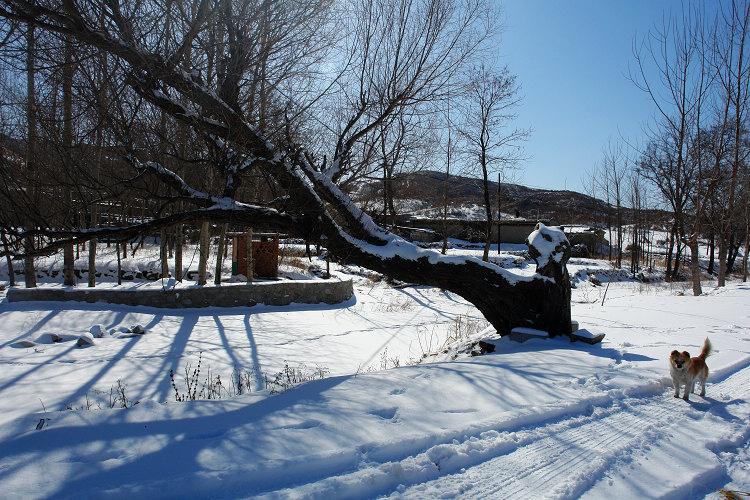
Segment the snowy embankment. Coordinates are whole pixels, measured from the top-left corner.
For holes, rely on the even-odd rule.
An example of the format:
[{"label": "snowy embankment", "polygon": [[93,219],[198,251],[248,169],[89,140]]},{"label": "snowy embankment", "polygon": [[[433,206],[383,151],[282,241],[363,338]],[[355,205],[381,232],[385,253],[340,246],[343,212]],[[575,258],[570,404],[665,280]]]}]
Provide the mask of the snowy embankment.
[{"label": "snowy embankment", "polygon": [[[78,304],[0,304],[0,489],[7,498],[100,498],[139,495],[145,498],[366,498],[384,496],[411,498],[459,497],[478,498],[717,498],[716,488],[750,491],[750,309],[750,286],[737,284],[695,298],[667,286],[613,282],[602,305],[603,288],[582,280],[574,291],[572,316],[585,328],[607,333],[604,342],[593,347],[560,339],[531,340],[521,344],[494,337],[473,308],[459,297],[429,287],[394,289],[381,282],[358,277],[353,300],[338,306],[312,305],[171,311]],[[693,396],[689,402],[673,398],[666,358],[674,347],[696,354],[707,335],[715,345],[706,397]],[[179,391],[185,391],[185,367],[195,368],[200,354],[203,380],[208,369],[227,383],[235,367],[250,376],[252,393],[214,401],[176,402],[168,371],[172,368]],[[264,388],[263,379],[284,372],[285,364],[331,375],[274,395]],[[51,333],[72,336],[97,324],[116,332],[85,348],[66,341],[21,348],[16,343]],[[497,346],[494,353],[473,357],[444,348],[467,343],[468,338],[485,339]],[[118,379],[124,386],[130,409],[109,408],[110,397],[118,398]],[[133,337],[117,329],[141,323],[147,332]]]}]

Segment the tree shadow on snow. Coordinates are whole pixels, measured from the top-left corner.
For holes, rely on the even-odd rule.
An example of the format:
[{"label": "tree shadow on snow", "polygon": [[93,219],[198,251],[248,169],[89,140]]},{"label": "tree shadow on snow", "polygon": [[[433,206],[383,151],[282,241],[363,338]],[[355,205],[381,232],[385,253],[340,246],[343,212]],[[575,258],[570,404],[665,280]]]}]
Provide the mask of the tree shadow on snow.
[{"label": "tree shadow on snow", "polygon": [[488,341],[496,345],[496,353],[507,353],[526,352],[530,353],[544,351],[557,350],[582,352],[594,356],[613,360],[618,364],[623,361],[630,362],[641,362],[656,361],[657,358],[635,353],[627,352],[604,345],[601,343],[591,345],[578,341],[572,341],[566,337],[562,336],[546,339],[533,339],[522,343],[511,341],[504,338],[499,341]]},{"label": "tree shadow on snow", "polygon": [[[82,425],[55,427],[54,421],[42,430],[29,432],[3,442],[4,460],[8,466],[0,469],[0,482],[6,481],[29,463],[35,463],[37,467],[55,466],[58,462],[87,463],[68,474],[59,476],[60,482],[43,495],[47,497],[65,496],[74,493],[85,498],[106,491],[122,497],[139,491],[147,496],[165,496],[174,497],[216,495],[223,489],[239,484],[246,493],[281,480],[288,484],[294,476],[294,470],[265,465],[264,450],[274,450],[275,429],[269,426],[269,415],[279,412],[284,419],[294,415],[293,407],[298,404],[324,407],[328,398],[325,393],[352,376],[328,378],[307,383],[304,391],[291,390],[254,402],[242,402],[242,396],[232,400],[173,403],[169,405],[209,405],[223,404],[241,407],[217,413],[196,408],[188,415],[149,421],[149,413],[141,413],[130,420],[132,412],[149,411],[153,408],[136,407],[125,410],[106,410],[99,412],[80,412]],[[221,474],[213,468],[209,458],[215,451],[223,464],[238,464],[240,470]],[[318,468],[314,462],[301,464],[308,476]],[[337,414],[336,426],[356,425]],[[151,449],[129,462],[133,449]],[[320,465],[320,474],[326,474],[332,467],[324,459]],[[245,463],[258,464],[254,469],[242,470]],[[337,466],[347,468],[351,466],[348,462]],[[13,466],[14,461],[25,465]],[[253,461],[247,463],[248,454]],[[46,484],[56,478],[49,477]],[[238,434],[231,433],[240,427]]]}]

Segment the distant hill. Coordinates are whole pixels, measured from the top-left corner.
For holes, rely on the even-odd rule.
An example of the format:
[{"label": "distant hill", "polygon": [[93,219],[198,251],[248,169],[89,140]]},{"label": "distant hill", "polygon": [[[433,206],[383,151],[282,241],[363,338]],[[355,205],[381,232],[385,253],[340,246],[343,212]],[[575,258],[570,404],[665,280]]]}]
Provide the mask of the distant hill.
[{"label": "distant hill", "polygon": [[[587,224],[602,223],[614,210],[604,202],[587,195],[567,190],[558,191],[529,188],[518,184],[501,183],[501,211],[506,214],[532,219],[551,219],[563,223]],[[396,200],[397,210],[400,214],[427,217],[438,217],[441,212],[446,180],[445,173],[433,171],[423,171],[415,173],[400,175],[394,179],[394,196]],[[456,214],[461,213],[470,218],[484,218],[481,207],[483,198],[482,180],[463,176],[450,176],[448,183],[448,193],[449,213]],[[367,211],[378,212],[382,210],[382,181],[372,180],[359,185],[357,191],[353,196]],[[497,209],[498,182],[490,182],[491,200],[494,209]]]}]

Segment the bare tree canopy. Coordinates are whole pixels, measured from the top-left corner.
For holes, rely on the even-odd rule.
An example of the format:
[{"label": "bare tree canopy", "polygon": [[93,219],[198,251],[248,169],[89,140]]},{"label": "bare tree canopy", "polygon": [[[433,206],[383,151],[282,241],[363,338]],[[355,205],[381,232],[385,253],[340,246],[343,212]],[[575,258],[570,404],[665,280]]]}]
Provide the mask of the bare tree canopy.
[{"label": "bare tree canopy", "polygon": [[491,242],[491,229],[493,224],[492,207],[490,200],[489,174],[496,173],[507,174],[524,156],[520,145],[529,135],[531,131],[508,127],[509,123],[515,118],[514,109],[520,101],[519,88],[515,75],[512,75],[507,67],[496,73],[482,67],[474,70],[466,88],[462,107],[463,119],[458,129],[460,135],[464,143],[464,152],[469,160],[468,169],[480,171],[483,184],[483,201],[486,217],[486,237],[482,260],[487,261]]},{"label": "bare tree canopy", "polygon": [[[46,245],[33,251],[39,255],[94,236],[123,238],[189,221],[207,220],[252,225],[270,225],[309,240],[323,239],[332,255],[406,281],[438,286],[456,292],[474,304],[502,335],[515,326],[537,327],[553,334],[570,334],[570,287],[566,266],[570,246],[561,231],[540,227],[529,247],[538,264],[538,274],[525,277],[474,259],[453,258],[422,250],[377,226],[339,187],[354,175],[352,168],[367,137],[399,122],[391,119],[401,110],[441,98],[453,79],[469,64],[492,32],[492,10],[481,0],[368,0],[348,5],[355,11],[345,18],[337,17],[339,5],[327,2],[263,1],[258,3],[220,0],[129,2],[23,1],[1,0],[0,13],[9,38],[21,26],[32,26],[49,36],[74,39],[79,62],[75,78],[82,83],[87,73],[107,67],[107,90],[80,83],[81,103],[75,108],[90,114],[89,131],[102,124],[106,129],[109,185],[86,176],[97,196],[125,185],[145,201],[160,200],[152,212],[123,227],[81,229],[71,224],[54,227],[40,223],[21,231],[6,224],[10,236],[17,242],[30,235],[42,234]],[[252,194],[259,186],[271,195],[262,203]],[[320,124],[326,108],[333,110],[327,129]]]},{"label": "bare tree canopy", "polygon": [[670,269],[672,244],[667,255],[667,278],[677,276],[681,246],[687,246],[691,252],[690,268],[694,295],[702,294],[698,240],[707,228],[718,240],[719,252],[718,286],[723,286],[731,254],[747,236],[747,231],[741,227],[744,187],[747,182],[747,159],[750,152],[746,140],[748,92],[750,85],[750,66],[746,51],[750,24],[750,1],[734,0],[722,4],[714,11],[701,2],[683,5],[682,11],[669,15],[634,46],[635,68],[631,73],[632,81],[652,99],[657,111],[656,118],[648,129],[648,140],[638,162],[638,172],[656,188],[673,215],[670,241],[677,241],[674,269]]}]

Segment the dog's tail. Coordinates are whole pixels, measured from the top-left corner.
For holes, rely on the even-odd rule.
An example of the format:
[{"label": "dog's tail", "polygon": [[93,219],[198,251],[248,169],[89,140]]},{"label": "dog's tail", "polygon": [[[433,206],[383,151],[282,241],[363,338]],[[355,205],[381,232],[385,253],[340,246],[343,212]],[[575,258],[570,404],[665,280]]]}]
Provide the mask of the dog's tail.
[{"label": "dog's tail", "polygon": [[712,346],[708,338],[706,338],[704,344],[703,348],[699,356],[698,357],[704,361],[711,354],[712,350]]}]

